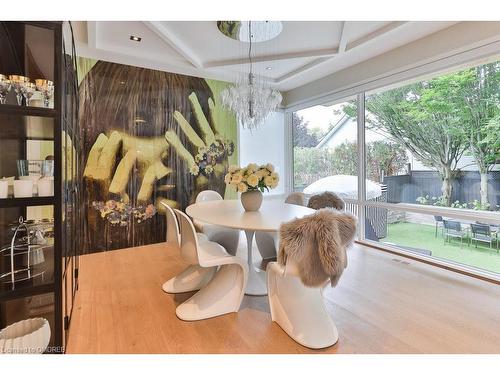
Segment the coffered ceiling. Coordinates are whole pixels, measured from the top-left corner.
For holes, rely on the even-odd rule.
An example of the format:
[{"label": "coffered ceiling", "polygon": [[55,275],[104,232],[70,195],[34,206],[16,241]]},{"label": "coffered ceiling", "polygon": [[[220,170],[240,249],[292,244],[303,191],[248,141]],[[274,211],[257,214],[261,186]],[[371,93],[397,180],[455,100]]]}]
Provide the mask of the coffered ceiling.
[{"label": "coffered ceiling", "polygon": [[[219,32],[215,21],[130,21],[90,22],[74,22],[75,36],[79,55],[196,76],[233,81],[248,71],[248,44],[231,39]],[[282,34],[272,40],[253,44],[252,49],[254,71],[282,91],[287,91],[366,60],[449,27],[457,22],[424,22],[340,21],[284,21]],[[141,37],[140,43],[129,39],[131,35]]]}]

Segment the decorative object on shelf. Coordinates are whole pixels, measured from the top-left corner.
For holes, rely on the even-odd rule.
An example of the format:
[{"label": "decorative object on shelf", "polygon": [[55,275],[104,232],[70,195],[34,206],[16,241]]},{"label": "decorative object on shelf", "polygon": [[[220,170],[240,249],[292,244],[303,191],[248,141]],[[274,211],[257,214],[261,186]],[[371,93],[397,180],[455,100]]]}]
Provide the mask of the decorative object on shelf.
[{"label": "decorative object on shelf", "polygon": [[21,176],[20,175],[19,180],[26,181],[32,181],[32,191],[31,196],[36,196],[38,193],[38,182],[41,176],[39,175],[31,174],[33,175],[25,176]]},{"label": "decorative object on shelf", "polygon": [[24,180],[15,180],[14,183],[14,197],[17,198],[24,198],[31,197],[33,196],[34,182],[32,179],[28,179]]},{"label": "decorative object on shelf", "polygon": [[48,80],[42,79],[36,79],[35,82],[37,90],[41,92],[43,96],[44,100],[44,105],[47,109],[50,105],[50,99],[52,98],[54,91],[54,87],[53,82]]},{"label": "decorative object on shelf", "polygon": [[3,199],[8,198],[9,182],[8,180],[0,180],[0,199]]},{"label": "decorative object on shelf", "polygon": [[13,176],[9,177],[2,177],[0,180],[1,181],[6,181],[8,185],[7,197],[12,196],[13,194],[13,188],[15,177]]},{"label": "decorative object on shelf", "polygon": [[26,90],[26,86],[25,84],[30,82],[30,79],[27,77],[19,75],[10,75],[9,78],[14,89],[15,90],[18,104],[20,107],[23,103],[23,98],[25,98]]},{"label": "decorative object on shelf", "polygon": [[37,182],[38,190],[38,196],[41,197],[53,196],[54,194],[54,178],[52,177],[43,177]]},{"label": "decorative object on shelf", "polygon": [[32,97],[35,93],[36,91],[36,87],[34,83],[29,82],[25,82],[24,85],[24,89],[25,105],[28,106],[30,105],[30,101]]},{"label": "decorative object on shelf", "polygon": [[42,160],[16,160],[19,178],[21,180],[33,180],[33,190],[32,195],[38,195],[38,182],[42,175],[43,168],[46,161]]},{"label": "decorative object on shelf", "polygon": [[[25,222],[23,217],[21,216],[16,226],[12,228],[14,232],[12,237],[11,244],[0,249],[0,256],[8,258],[10,264],[9,271],[0,275],[0,281],[11,284],[11,288],[15,290],[15,284],[24,281],[43,275],[45,271],[43,268],[35,269],[34,266],[45,262],[44,249],[53,246],[46,240],[45,235],[53,229],[53,222],[49,221],[40,222],[30,221]],[[21,262],[15,260],[22,256]],[[18,267],[21,263],[21,268]]]},{"label": "decorative object on shelf", "polygon": [[41,168],[41,174],[43,178],[52,177],[53,179],[54,175],[54,169],[55,163],[54,165],[54,160],[43,160]]},{"label": "decorative object on shelf", "polygon": [[215,142],[208,146],[203,146],[198,149],[198,154],[194,157],[195,165],[190,169],[190,173],[196,176],[200,174],[208,176],[214,172],[218,165],[221,166],[225,160],[234,153],[234,143],[219,136],[215,136]]},{"label": "decorative object on shelf", "polygon": [[0,104],[5,104],[6,102],[6,96],[9,91],[10,91],[11,87],[11,82],[5,75],[1,74],[0,75]]},{"label": "decorative object on shelf", "polygon": [[[225,35],[238,40],[249,43],[248,53],[249,67],[249,72],[242,81],[223,90],[220,95],[224,106],[235,113],[242,126],[250,130],[258,128],[266,119],[270,114],[276,110],[281,103],[282,99],[281,93],[277,90],[272,88],[267,80],[261,79],[253,73],[252,52],[252,43],[271,39],[278,35],[282,28],[281,22],[259,21],[250,21],[246,22],[234,21],[218,21],[219,29]],[[224,31],[229,29],[239,31]],[[237,24],[234,26],[230,26],[231,23]],[[241,37],[246,34],[246,38]]]},{"label": "decorative object on shelf", "polygon": [[225,177],[225,183],[234,188],[241,193],[241,202],[246,211],[257,211],[260,207],[262,203],[262,193],[266,190],[268,191],[277,187],[279,180],[279,175],[275,172],[273,164],[267,163],[269,164],[259,166],[254,163],[250,163],[247,167],[241,168],[237,166],[230,166],[228,172]]},{"label": "decorative object on shelf", "polygon": [[92,203],[92,207],[99,212],[102,218],[107,220],[110,224],[120,226],[126,226],[133,220],[138,223],[145,221],[153,217],[157,211],[153,204],[133,206],[124,202],[118,202],[114,200],[109,200],[105,202],[99,201],[95,201]]},{"label": "decorative object on shelf", "polygon": [[17,322],[6,327],[0,331],[0,353],[9,354],[40,354],[44,353],[48,346],[50,341],[51,333],[49,322],[43,318],[33,318]]}]

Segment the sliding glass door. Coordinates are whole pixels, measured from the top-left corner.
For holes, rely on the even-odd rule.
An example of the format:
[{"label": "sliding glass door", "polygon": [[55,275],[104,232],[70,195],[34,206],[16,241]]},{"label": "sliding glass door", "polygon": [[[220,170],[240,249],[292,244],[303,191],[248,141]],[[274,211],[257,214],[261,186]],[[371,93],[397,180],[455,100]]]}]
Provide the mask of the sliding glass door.
[{"label": "sliding glass door", "polygon": [[[338,193],[348,204],[349,208],[358,215],[360,227],[359,240],[379,247],[407,253],[462,270],[495,278],[500,276],[500,61],[396,87],[358,94],[357,100],[350,100],[330,106],[316,106],[293,112],[293,168],[294,190],[304,191],[307,195],[327,190]],[[355,175],[356,193],[346,194],[346,186],[339,187],[340,175]],[[309,188],[321,179],[315,190]]]}]

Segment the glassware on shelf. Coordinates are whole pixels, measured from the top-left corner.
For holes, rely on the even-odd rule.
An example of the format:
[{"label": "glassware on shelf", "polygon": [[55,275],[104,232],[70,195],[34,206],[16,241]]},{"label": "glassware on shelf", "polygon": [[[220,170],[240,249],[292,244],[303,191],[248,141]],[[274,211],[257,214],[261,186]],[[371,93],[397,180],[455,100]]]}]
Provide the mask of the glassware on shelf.
[{"label": "glassware on shelf", "polygon": [[44,166],[46,161],[44,160],[18,160],[16,161],[17,165],[18,174],[21,178],[21,176],[26,176],[35,175],[40,176],[42,175],[43,167]]},{"label": "glassware on shelf", "polygon": [[42,79],[36,79],[35,81],[37,90],[41,92],[43,94],[44,100],[44,105],[47,109],[48,108],[50,104],[50,99],[52,98],[54,91],[54,87],[53,82],[48,80]]},{"label": "glassware on shelf", "polygon": [[28,106],[30,105],[30,101],[31,97],[35,94],[36,90],[36,87],[34,83],[28,82],[23,83],[24,89],[25,105]]},{"label": "glassware on shelf", "polygon": [[11,87],[11,81],[5,75],[1,74],[0,75],[0,104],[5,104],[6,102],[6,96],[9,91],[10,91]]},{"label": "glassware on shelf", "polygon": [[18,103],[18,105],[22,105],[23,101],[24,96],[25,98],[26,92],[25,83],[29,83],[30,79],[27,77],[19,75],[10,75],[9,78],[14,89],[15,90]]},{"label": "glassware on shelf", "polygon": [[43,160],[42,163],[41,170],[41,174],[43,178],[49,178],[54,177],[54,160]]}]

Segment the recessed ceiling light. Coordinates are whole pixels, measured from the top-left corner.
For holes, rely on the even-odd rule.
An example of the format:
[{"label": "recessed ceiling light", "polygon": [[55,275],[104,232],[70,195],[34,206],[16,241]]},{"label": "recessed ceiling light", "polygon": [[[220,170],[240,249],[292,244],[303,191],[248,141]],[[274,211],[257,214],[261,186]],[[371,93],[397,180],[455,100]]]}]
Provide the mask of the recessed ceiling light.
[{"label": "recessed ceiling light", "polygon": [[131,35],[130,38],[130,40],[137,42],[139,42],[143,39],[142,38],[137,36]]},{"label": "recessed ceiling light", "polygon": [[266,66],[266,70],[272,70],[272,67],[268,66],[267,68]]}]

